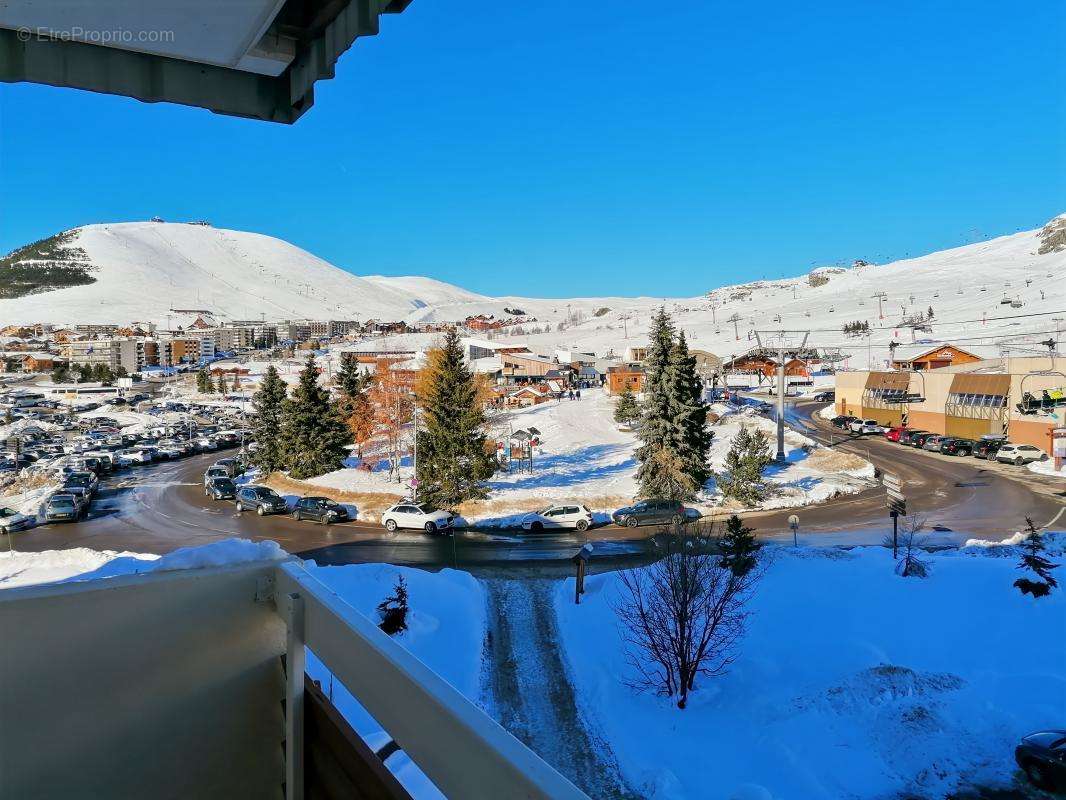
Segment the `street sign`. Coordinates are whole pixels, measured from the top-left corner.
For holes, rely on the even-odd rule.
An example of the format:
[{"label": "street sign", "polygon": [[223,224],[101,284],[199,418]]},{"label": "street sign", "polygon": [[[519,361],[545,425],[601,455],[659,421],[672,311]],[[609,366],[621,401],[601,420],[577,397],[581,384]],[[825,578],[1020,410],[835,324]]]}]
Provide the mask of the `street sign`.
[{"label": "street sign", "polygon": [[899,516],[907,516],[906,507],[906,500],[890,500],[889,505],[890,513]]},{"label": "street sign", "polygon": [[886,487],[886,492],[890,500],[905,501],[905,497],[901,492],[896,490],[892,488]]},{"label": "street sign", "polygon": [[902,485],[900,477],[893,473],[883,473],[882,480],[886,488],[892,489],[898,492],[902,490]]},{"label": "street sign", "polygon": [[797,515],[793,514],[789,516],[788,521],[789,526],[793,533],[794,537],[794,546],[798,546],[798,540],[799,518]]}]

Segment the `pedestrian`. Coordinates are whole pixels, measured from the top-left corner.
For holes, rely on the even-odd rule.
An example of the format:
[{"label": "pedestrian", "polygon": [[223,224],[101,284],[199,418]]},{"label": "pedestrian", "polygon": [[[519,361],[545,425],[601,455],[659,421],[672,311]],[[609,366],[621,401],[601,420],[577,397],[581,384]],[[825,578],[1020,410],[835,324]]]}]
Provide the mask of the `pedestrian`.
[{"label": "pedestrian", "polygon": [[576,390],[576,399],[580,399],[581,395],[580,389]]}]

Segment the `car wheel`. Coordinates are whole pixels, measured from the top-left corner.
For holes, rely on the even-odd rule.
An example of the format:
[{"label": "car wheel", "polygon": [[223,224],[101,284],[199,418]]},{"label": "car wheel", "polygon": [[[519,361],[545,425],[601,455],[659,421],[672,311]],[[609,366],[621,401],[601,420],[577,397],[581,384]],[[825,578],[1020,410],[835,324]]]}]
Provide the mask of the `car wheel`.
[{"label": "car wheel", "polygon": [[532,531],[543,531],[543,524],[539,522],[533,522],[530,527]]},{"label": "car wheel", "polygon": [[235,505],[236,507],[237,512],[243,512],[244,508],[241,502],[238,501]]},{"label": "car wheel", "polygon": [[265,511],[264,507],[260,505],[256,507],[256,512],[259,516],[263,516],[265,515]]},{"label": "car wheel", "polygon": [[1050,789],[1051,787],[1048,779],[1040,765],[1030,760],[1024,767],[1025,773],[1029,780],[1037,787],[1043,789]]},{"label": "car wheel", "polygon": [[394,519],[389,519],[385,521],[385,528],[390,532],[395,532],[397,528],[397,524]]},{"label": "car wheel", "polygon": [[1013,462],[1015,466],[1022,466],[1024,463],[1024,459],[1020,457],[1016,457]]},{"label": "car wheel", "polygon": [[437,532],[437,527],[435,523],[431,522],[427,522],[425,525],[425,531],[429,534],[433,534]]},{"label": "car wheel", "polygon": [[635,528],[638,524],[638,520],[634,517],[629,517],[625,523],[626,527]]},{"label": "car wheel", "polygon": [[580,532],[583,532],[587,530],[589,526],[588,520],[579,520],[576,525],[576,529]]},{"label": "car wheel", "polygon": [[680,527],[684,523],[684,519],[679,515],[674,515],[671,520],[671,524],[675,527]]},{"label": "car wheel", "polygon": [[292,514],[293,519],[298,522],[302,520],[302,517],[300,512],[295,510]]}]

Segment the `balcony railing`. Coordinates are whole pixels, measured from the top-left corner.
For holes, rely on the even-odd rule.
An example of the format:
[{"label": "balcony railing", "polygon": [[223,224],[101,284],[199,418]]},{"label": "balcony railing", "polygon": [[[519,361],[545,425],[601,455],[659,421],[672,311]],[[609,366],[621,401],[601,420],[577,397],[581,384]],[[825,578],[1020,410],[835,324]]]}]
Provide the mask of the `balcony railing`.
[{"label": "balcony railing", "polygon": [[[317,751],[305,757],[305,733],[324,728],[322,695],[309,706],[303,666],[309,647],[445,796],[465,800],[509,798],[586,798],[582,792],[293,559],[28,587],[0,592],[0,722],[5,741],[0,750],[0,796],[4,797],[303,798],[306,784],[303,764],[316,765]],[[366,760],[369,751],[334,724],[331,747],[342,747],[347,736],[354,757]],[[383,774],[378,762],[350,774]]]}]

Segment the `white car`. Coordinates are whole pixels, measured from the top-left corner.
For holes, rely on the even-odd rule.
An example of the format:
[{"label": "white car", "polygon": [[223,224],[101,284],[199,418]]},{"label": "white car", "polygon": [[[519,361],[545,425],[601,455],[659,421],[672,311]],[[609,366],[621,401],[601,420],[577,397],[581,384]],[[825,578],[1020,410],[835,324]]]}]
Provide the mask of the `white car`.
[{"label": "white car", "polygon": [[860,435],[881,434],[884,430],[877,420],[871,419],[854,420],[849,426],[851,431]]},{"label": "white car", "polygon": [[1048,457],[1045,452],[1035,446],[1026,444],[1015,444],[1007,443],[1002,445],[996,453],[996,460],[1003,463],[1011,463],[1020,466],[1031,462],[1044,460]]},{"label": "white car", "polygon": [[526,515],[521,522],[523,530],[539,531],[545,529],[558,528],[575,529],[579,531],[585,531],[592,525],[593,519],[592,513],[584,504],[551,506],[543,510]]},{"label": "white car", "polygon": [[408,502],[394,505],[384,512],[381,519],[384,526],[391,532],[399,528],[422,529],[429,533],[450,529],[454,518],[450,512],[435,509],[425,504],[417,504]]},{"label": "white car", "polygon": [[31,522],[31,517],[17,512],[10,508],[0,508],[0,533],[7,534],[26,526]]}]

